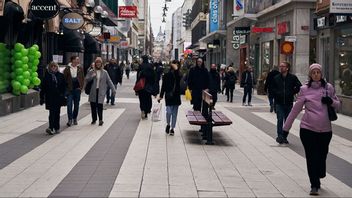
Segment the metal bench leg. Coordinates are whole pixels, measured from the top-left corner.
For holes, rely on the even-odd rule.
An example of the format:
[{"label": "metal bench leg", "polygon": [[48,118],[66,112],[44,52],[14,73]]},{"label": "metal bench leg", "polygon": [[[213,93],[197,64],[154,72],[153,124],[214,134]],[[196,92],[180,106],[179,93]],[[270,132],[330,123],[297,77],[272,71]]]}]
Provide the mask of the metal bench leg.
[{"label": "metal bench leg", "polygon": [[213,128],[211,123],[207,125],[207,132],[206,130],[207,140],[206,145],[214,145],[213,140],[212,142],[213,137],[212,139],[213,133],[213,129],[211,128]]}]

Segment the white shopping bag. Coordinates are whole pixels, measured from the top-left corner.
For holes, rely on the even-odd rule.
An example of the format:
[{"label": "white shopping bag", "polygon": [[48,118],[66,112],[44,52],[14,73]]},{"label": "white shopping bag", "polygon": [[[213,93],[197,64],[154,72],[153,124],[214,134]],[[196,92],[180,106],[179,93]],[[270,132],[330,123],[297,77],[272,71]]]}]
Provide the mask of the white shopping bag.
[{"label": "white shopping bag", "polygon": [[159,103],[155,103],[153,104],[152,113],[152,121],[161,121],[161,117],[162,113],[161,115],[162,107],[162,103],[158,102]]}]

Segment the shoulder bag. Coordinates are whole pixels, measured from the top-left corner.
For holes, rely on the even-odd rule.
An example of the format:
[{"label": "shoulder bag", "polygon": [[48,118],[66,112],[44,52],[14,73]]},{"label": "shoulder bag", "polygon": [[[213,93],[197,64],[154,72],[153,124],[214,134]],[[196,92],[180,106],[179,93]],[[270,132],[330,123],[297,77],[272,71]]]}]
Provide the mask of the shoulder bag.
[{"label": "shoulder bag", "polygon": [[[337,114],[334,108],[335,107],[330,106],[332,105],[327,105],[328,115],[330,121],[334,121],[337,120],[338,116],[337,118]],[[326,96],[329,97],[328,92],[328,88],[327,88],[328,86],[326,85]]]}]

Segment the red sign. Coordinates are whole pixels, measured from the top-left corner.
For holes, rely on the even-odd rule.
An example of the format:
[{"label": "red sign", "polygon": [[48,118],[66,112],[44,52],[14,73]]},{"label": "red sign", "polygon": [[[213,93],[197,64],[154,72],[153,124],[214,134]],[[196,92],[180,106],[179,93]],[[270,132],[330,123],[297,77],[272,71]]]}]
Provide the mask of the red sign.
[{"label": "red sign", "polygon": [[277,26],[277,34],[280,35],[284,34],[289,32],[288,23],[286,22],[281,22],[283,23],[278,23]]},{"label": "red sign", "polygon": [[265,28],[259,27],[252,27],[251,30],[252,33],[272,33],[274,30],[274,28],[270,27],[263,27]]},{"label": "red sign", "polygon": [[137,16],[138,11],[137,10],[137,6],[119,6],[119,18],[136,18]]}]

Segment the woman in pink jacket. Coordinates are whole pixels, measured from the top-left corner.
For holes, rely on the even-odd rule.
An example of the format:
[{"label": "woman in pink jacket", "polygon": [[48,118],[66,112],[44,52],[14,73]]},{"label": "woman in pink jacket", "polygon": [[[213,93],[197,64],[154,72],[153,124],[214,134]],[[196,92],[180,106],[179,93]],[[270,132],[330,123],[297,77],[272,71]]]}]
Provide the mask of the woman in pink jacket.
[{"label": "woman in pink jacket", "polygon": [[320,178],[324,178],[326,175],[326,160],[330,141],[332,137],[332,131],[331,122],[328,116],[327,105],[332,105],[336,110],[339,106],[340,102],[335,93],[334,87],[322,78],[322,66],[314,62],[309,69],[309,82],[301,87],[297,100],[286,121],[282,130],[288,132],[292,126],[293,122],[304,106],[305,106],[305,111],[300,124],[300,138],[304,147],[306,157],[308,173],[311,185],[310,195],[318,195],[318,191],[320,188]]}]

